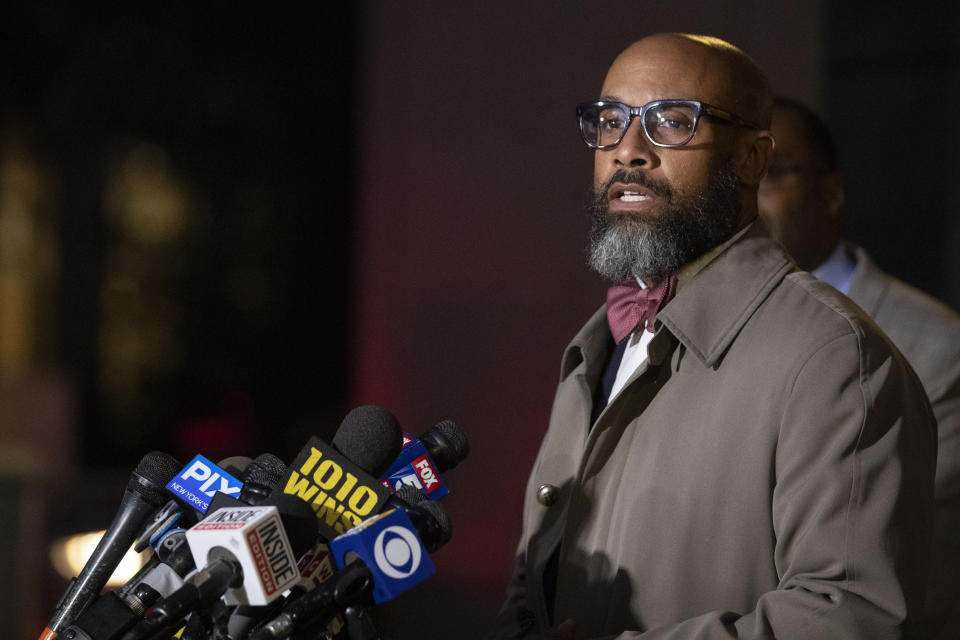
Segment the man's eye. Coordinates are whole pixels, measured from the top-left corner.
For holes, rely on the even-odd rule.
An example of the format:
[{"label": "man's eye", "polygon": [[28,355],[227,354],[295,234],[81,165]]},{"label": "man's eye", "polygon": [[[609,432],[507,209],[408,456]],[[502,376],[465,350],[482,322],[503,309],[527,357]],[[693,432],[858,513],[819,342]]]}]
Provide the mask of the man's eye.
[{"label": "man's eye", "polygon": [[661,116],[657,121],[656,126],[665,129],[689,130],[692,124],[687,118],[679,117]]},{"label": "man's eye", "polygon": [[688,131],[692,128],[693,120],[690,114],[686,113],[684,109],[673,108],[666,109],[655,114],[654,119],[654,123],[657,128],[665,130],[677,130]]},{"label": "man's eye", "polygon": [[623,120],[619,118],[601,118],[600,122],[602,129],[611,130],[618,130],[623,128]]}]

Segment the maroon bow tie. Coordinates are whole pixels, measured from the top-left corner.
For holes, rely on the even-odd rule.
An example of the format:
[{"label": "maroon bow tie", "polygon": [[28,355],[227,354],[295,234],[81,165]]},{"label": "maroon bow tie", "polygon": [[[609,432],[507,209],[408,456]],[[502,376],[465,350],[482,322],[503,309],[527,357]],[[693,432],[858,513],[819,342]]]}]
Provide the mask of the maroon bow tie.
[{"label": "maroon bow tie", "polygon": [[673,298],[676,292],[677,277],[671,276],[650,287],[642,288],[635,281],[609,287],[607,295],[607,314],[608,322],[615,341],[618,344],[641,326],[652,333],[656,313]]}]

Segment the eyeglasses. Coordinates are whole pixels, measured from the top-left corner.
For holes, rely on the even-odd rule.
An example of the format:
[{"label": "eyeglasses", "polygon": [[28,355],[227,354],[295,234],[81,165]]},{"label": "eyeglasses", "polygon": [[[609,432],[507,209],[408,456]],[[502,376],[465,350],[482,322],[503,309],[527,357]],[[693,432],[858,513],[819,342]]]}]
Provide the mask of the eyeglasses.
[{"label": "eyeglasses", "polygon": [[708,116],[740,126],[755,129],[760,128],[747,122],[730,112],[699,101],[668,99],[653,101],[639,107],[630,106],[620,102],[606,101],[584,103],[577,105],[577,115],[583,139],[588,146],[595,149],[610,149],[620,143],[634,117],[639,117],[644,133],[649,141],[658,147],[677,147],[685,145],[693,138],[700,116]]}]

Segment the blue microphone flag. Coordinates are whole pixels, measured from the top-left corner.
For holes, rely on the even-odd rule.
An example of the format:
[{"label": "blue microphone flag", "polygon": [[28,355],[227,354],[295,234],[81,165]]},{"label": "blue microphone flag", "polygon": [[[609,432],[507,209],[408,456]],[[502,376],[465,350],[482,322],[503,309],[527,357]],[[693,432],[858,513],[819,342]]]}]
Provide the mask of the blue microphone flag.
[{"label": "blue microphone flag", "polygon": [[385,602],[394,598],[435,573],[435,568],[414,527],[406,513],[398,509],[392,509],[367,520],[331,541],[329,546],[338,567],[342,568],[357,558],[363,561],[373,576],[374,587],[373,598],[375,603]]},{"label": "blue microphone flag", "polygon": [[201,513],[206,513],[214,494],[218,491],[234,497],[240,493],[243,483],[239,480],[202,455],[198,454],[166,485],[166,489],[176,497]]}]

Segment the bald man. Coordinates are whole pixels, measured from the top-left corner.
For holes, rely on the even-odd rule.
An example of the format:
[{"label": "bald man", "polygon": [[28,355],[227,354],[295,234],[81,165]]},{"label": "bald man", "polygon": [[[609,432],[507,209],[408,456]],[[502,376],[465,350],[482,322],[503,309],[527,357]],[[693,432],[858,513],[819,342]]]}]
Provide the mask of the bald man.
[{"label": "bald man", "polygon": [[923,383],[937,420],[939,442],[935,491],[936,498],[934,556],[931,567],[926,606],[927,614],[922,637],[949,640],[960,638],[960,456],[960,316],[940,302],[882,271],[863,249],[844,240],[841,213],[846,194],[838,166],[834,140],[826,124],[814,111],[796,101],[777,99],[773,110],[772,131],[777,143],[767,176],[761,183],[758,197],[760,216],[800,266],[844,293],[865,310],[904,354]]},{"label": "bald man", "polygon": [[607,300],[566,348],[550,422],[527,485],[516,568],[499,621],[498,637],[691,639],[724,638],[808,638],[877,639],[906,637],[922,600],[931,527],[936,426],[922,387],[900,354],[857,307],[831,287],[799,269],[757,220],[757,191],[775,144],[769,130],[772,100],[765,76],[743,52],[722,40],[699,36],[663,33],[634,43],[612,63],[597,101],[578,105],[582,139],[595,153],[590,243],[590,266],[612,283]]}]

